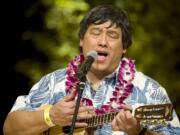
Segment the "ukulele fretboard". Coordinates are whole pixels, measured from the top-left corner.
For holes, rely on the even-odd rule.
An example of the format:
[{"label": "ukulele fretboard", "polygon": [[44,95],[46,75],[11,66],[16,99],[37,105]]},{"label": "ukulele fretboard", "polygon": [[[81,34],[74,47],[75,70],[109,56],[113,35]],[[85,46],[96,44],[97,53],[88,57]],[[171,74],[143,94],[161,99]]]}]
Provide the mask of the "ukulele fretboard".
[{"label": "ukulele fretboard", "polygon": [[112,121],[117,114],[119,112],[113,112],[111,113],[104,114],[100,115],[97,115],[89,119],[87,119],[83,120],[87,123],[88,123],[88,127],[93,127],[104,124],[104,123],[108,123]]}]

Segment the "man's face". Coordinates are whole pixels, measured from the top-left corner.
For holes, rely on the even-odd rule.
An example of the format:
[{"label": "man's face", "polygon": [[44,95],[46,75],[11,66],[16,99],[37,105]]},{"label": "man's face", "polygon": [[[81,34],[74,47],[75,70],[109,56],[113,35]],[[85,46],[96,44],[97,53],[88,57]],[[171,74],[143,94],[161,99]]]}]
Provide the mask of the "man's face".
[{"label": "man's face", "polygon": [[121,28],[117,27],[115,26],[117,25],[112,25],[110,28],[111,22],[109,21],[106,22],[98,25],[92,24],[89,26],[83,38],[81,39],[80,40],[80,45],[82,48],[82,49],[84,56],[87,56],[87,54],[90,50],[94,50],[97,51],[98,55],[96,61],[92,64],[91,71],[96,72],[101,72],[105,75],[107,75],[111,73],[117,68],[122,56],[122,54],[126,52],[125,48],[124,50],[123,48],[122,39],[122,35]]}]

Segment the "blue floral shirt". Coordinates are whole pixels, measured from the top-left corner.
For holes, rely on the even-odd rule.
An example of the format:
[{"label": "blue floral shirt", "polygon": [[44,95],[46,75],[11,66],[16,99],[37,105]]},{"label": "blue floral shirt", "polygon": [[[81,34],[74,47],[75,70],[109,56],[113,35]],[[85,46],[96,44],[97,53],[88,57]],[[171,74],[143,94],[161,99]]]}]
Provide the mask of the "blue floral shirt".
[{"label": "blue floral shirt", "polygon": [[[66,73],[66,69],[61,69],[53,72],[44,76],[40,81],[33,86],[28,95],[23,95],[18,97],[13,107],[12,108],[11,112],[17,110],[26,110],[33,111],[46,104],[54,104],[58,102],[62,98],[66,95],[65,89]],[[133,88],[133,92],[126,98],[124,102],[133,106],[140,104],[158,104],[169,103],[171,102],[164,88],[160,84],[149,77],[140,72],[136,71],[134,80],[132,82],[134,86]],[[106,77],[102,82],[98,89],[97,89],[95,93],[91,86],[89,81],[86,82],[85,88],[83,92],[83,97],[91,98],[93,102],[94,107],[96,108],[100,107],[108,102],[112,94],[116,82],[117,74],[118,69],[114,73]],[[169,121],[166,126],[148,126],[148,128],[157,132],[165,133],[163,134],[168,135],[180,135],[180,124],[177,116],[175,110],[173,110],[173,120]],[[112,128],[110,124],[104,124],[103,126],[99,126],[95,131],[94,135],[126,135],[126,133],[118,131],[112,131]]]}]

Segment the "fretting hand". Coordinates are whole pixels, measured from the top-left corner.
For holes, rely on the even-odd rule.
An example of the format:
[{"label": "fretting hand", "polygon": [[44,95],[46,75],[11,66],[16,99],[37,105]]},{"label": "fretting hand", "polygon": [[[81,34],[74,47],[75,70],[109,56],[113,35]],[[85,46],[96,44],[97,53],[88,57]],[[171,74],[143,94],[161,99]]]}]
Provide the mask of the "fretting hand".
[{"label": "fretting hand", "polygon": [[[75,92],[72,92],[66,96],[54,105],[53,106],[50,111],[50,116],[54,124],[58,125],[62,127],[64,126],[68,126],[72,124],[72,120],[76,104],[75,96]],[[84,106],[80,105],[78,114],[77,119],[78,120],[80,120],[90,118],[93,116],[93,107],[88,106]],[[86,127],[87,125],[87,123],[83,122],[76,122],[75,125],[77,127]]]},{"label": "fretting hand", "polygon": [[138,135],[138,133],[139,133],[141,129],[140,124],[137,120],[137,119],[134,118],[131,113],[132,107],[128,105],[123,105],[123,109],[118,113],[114,119],[111,124],[112,124],[112,129],[115,131],[121,131],[125,132],[129,135]]}]

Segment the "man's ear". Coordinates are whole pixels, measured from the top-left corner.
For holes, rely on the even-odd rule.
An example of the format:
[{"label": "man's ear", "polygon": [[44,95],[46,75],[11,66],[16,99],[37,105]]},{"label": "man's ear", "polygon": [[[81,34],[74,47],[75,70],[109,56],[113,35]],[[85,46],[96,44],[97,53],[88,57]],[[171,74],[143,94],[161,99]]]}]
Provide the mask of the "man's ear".
[{"label": "man's ear", "polygon": [[123,54],[125,54],[127,50],[128,49],[123,49]]},{"label": "man's ear", "polygon": [[84,40],[80,39],[80,43],[79,44],[81,48],[83,45],[83,41]]}]

